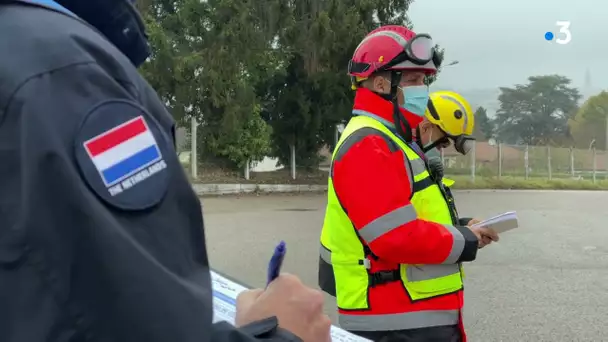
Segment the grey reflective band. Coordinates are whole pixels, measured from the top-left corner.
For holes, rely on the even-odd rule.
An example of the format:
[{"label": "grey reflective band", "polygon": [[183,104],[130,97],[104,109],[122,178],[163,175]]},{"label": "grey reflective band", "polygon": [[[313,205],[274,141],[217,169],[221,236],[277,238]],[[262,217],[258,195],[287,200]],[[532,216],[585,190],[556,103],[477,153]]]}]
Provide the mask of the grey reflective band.
[{"label": "grey reflective band", "polygon": [[[321,244],[319,254],[321,259],[326,263],[333,266],[332,258],[331,256],[332,252],[326,248]],[[341,262],[338,264],[345,265],[355,265],[362,266],[367,269],[371,269],[371,264],[369,259],[365,258],[363,259],[350,262]]]},{"label": "grey reflective band", "polygon": [[360,236],[368,245],[381,236],[405,224],[413,221],[417,219],[417,213],[413,206],[410,204],[396,209],[374,220],[366,225],[358,231]]},{"label": "grey reflective band", "polygon": [[412,265],[408,265],[406,269],[406,273],[408,281],[421,281],[430,280],[458,273],[460,273],[460,268],[459,264],[442,264],[438,265],[424,265],[418,266]]},{"label": "grey reflective band", "polygon": [[353,315],[339,314],[339,323],[340,327],[346,330],[357,331],[381,331],[404,330],[431,327],[457,325],[459,321],[459,310],[427,310],[413,312],[394,314],[364,315]]},{"label": "grey reflective band", "polygon": [[322,245],[321,245],[319,250],[320,256],[322,260],[329,264],[331,264],[331,251],[330,251]]},{"label": "grey reflective band", "polygon": [[422,159],[418,158],[419,159],[410,160],[411,165],[414,176],[420,175],[421,174],[427,171],[427,169],[426,165]]},{"label": "grey reflective band", "polygon": [[445,228],[449,230],[453,237],[452,247],[450,253],[443,263],[444,264],[453,264],[457,262],[461,255],[465,247],[465,238],[459,230],[453,226],[449,225],[444,225]]},{"label": "grey reflective band", "polygon": [[415,183],[414,178],[415,174],[413,172],[413,167],[409,166],[413,163],[411,163],[404,150],[402,152],[404,159],[404,166],[408,177],[409,183],[410,192],[411,196],[413,196],[415,191]]}]

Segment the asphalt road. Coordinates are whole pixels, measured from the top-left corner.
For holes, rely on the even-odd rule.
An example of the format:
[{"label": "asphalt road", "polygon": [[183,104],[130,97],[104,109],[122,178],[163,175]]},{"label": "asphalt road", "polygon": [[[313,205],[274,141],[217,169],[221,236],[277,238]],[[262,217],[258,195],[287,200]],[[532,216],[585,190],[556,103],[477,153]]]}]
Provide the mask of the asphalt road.
[{"label": "asphalt road", "polygon": [[[608,328],[605,324],[608,311],[608,230],[606,210],[608,192],[494,191],[465,191],[455,193],[461,215],[485,218],[511,210],[517,210],[521,228],[503,234],[501,241],[479,251],[478,260],[466,266],[466,281],[465,324],[471,342],[574,341],[608,341]],[[264,195],[260,196],[209,198],[203,199],[208,247],[213,267],[253,286],[263,286],[268,259],[276,243],[283,238],[287,242],[289,250],[284,269],[299,276],[309,285],[316,286],[318,240],[326,202],[323,195]],[[333,300],[327,297],[326,310],[335,320]]]}]

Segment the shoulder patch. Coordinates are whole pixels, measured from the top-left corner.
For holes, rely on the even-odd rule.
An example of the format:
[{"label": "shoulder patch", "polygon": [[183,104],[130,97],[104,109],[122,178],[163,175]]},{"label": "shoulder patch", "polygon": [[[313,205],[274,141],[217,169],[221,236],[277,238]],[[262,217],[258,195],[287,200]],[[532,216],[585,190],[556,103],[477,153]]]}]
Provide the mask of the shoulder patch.
[{"label": "shoulder patch", "polygon": [[169,168],[165,157],[174,151],[166,134],[161,131],[157,122],[139,105],[130,101],[113,100],[99,104],[87,114],[77,134],[75,142],[75,154],[77,162],[84,179],[96,194],[109,204],[127,210],[142,210],[155,205],[163,199],[168,189],[169,177]]}]

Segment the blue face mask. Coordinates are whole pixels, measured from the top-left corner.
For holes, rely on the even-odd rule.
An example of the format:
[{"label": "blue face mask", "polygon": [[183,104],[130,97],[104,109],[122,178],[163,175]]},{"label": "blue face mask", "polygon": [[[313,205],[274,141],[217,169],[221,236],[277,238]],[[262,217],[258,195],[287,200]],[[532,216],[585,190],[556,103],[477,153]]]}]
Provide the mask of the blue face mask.
[{"label": "blue face mask", "polygon": [[409,112],[410,112],[421,117],[424,116],[427,106],[429,99],[429,90],[428,86],[422,85],[420,86],[415,86],[401,87],[402,94],[403,98],[403,103],[402,108]]}]

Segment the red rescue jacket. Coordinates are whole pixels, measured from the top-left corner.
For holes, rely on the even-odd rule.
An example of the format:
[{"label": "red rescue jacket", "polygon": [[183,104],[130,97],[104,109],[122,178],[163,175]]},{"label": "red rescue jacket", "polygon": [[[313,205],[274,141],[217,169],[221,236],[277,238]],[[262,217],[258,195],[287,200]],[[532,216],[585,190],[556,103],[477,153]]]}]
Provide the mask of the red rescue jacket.
[{"label": "red rescue jacket", "polygon": [[[334,160],[332,177],[334,189],[344,209],[356,229],[360,229],[375,220],[398,208],[409,205],[412,194],[405,156],[401,151],[391,152],[385,138],[379,135],[370,134],[361,139],[350,147],[339,160]],[[394,270],[401,264],[440,264],[452,253],[453,235],[444,225],[432,222],[416,219],[405,224],[373,240],[368,246],[378,259],[371,262],[371,272]],[[380,314],[390,314],[429,310],[460,310],[463,305],[463,291],[415,302],[411,301],[401,282],[393,282],[369,289],[369,299],[370,309],[363,311],[339,310],[341,314],[353,315]],[[354,110],[360,110],[372,114],[380,119],[394,125],[393,114],[393,104],[368,90],[360,87],[355,97]],[[467,241],[465,249],[462,251],[463,261],[470,261],[475,258],[477,250],[477,239],[467,227],[457,227]],[[422,119],[412,117],[410,113],[406,118],[410,121],[417,120],[412,127],[418,124]]]}]

